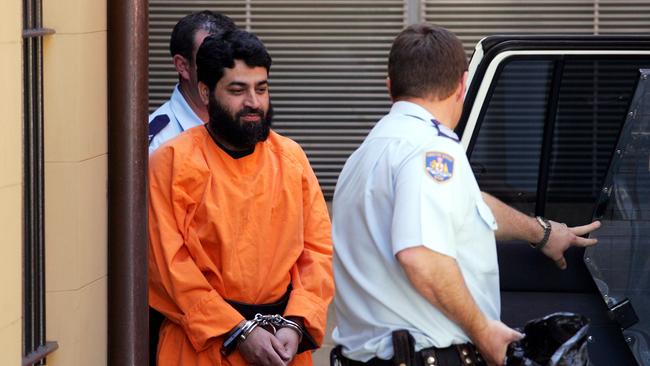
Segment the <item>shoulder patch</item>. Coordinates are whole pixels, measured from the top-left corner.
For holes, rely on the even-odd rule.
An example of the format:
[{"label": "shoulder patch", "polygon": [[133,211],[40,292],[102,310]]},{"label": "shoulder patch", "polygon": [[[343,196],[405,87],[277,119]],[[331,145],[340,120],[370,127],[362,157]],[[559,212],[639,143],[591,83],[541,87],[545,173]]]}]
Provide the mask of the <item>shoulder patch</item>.
[{"label": "shoulder patch", "polygon": [[149,124],[148,126],[148,130],[149,144],[157,134],[165,127],[166,127],[170,120],[169,116],[165,114],[157,115]]},{"label": "shoulder patch", "polygon": [[454,159],[451,155],[444,153],[435,151],[431,151],[426,153],[425,160],[425,168],[429,176],[433,179],[438,182],[444,182],[449,180],[453,177],[454,165]]}]

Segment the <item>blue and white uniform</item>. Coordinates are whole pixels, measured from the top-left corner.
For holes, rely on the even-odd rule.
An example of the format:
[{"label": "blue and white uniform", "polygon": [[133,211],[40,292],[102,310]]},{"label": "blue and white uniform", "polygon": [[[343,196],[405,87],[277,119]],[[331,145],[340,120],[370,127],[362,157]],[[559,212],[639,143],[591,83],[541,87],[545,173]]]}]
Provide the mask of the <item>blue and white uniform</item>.
[{"label": "blue and white uniform", "polygon": [[161,106],[149,116],[149,154],[152,154],[159,146],[188,129],[197,126],[202,125],[203,121],[199,118],[189,105],[181,93],[178,84],[175,87],[170,99]]},{"label": "blue and white uniform", "polygon": [[334,271],[336,283],[335,307],[337,323],[333,336],[334,342],[343,346],[342,353],[348,358],[364,362],[374,357],[390,359],[393,355],[390,332],[406,328],[414,336],[417,350],[431,346],[445,347],[470,341],[464,331],[418,293],[411,284],[396,258],[397,253],[406,248],[422,246],[456,259],[470,293],[487,318],[497,320],[500,316],[499,276],[494,231],[497,227],[494,216],[484,201],[464,151],[453,131],[438,123],[429,112],[417,104],[401,101],[394,104],[389,114],[380,120],[361,145],[348,159],[338,179],[333,202]]}]

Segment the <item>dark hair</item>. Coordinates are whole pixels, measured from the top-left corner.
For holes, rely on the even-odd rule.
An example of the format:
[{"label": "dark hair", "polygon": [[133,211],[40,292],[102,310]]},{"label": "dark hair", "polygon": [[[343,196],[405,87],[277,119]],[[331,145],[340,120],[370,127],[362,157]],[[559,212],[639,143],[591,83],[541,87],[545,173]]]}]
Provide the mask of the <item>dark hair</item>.
[{"label": "dark hair", "polygon": [[390,51],[388,66],[388,73],[390,80],[390,93],[394,100],[404,97],[432,97],[442,100],[450,96],[456,88],[468,66],[467,59],[461,41],[451,32],[441,27],[425,23],[420,23],[408,27],[399,34],[394,41]]},{"label": "dark hair", "polygon": [[209,87],[210,91],[214,90],[217,83],[222,77],[224,72],[224,68],[234,68],[235,64],[235,60],[242,60],[250,67],[265,67],[268,73],[270,69],[272,60],[263,43],[254,35],[248,32],[237,29],[225,34],[221,37],[209,36],[205,38],[197,53],[197,72],[198,80],[204,83]]},{"label": "dark hair", "polygon": [[221,36],[224,33],[232,30],[236,28],[234,21],[227,16],[207,10],[193,13],[182,18],[174,27],[171,35],[170,44],[170,52],[172,56],[179,54],[191,62],[193,62],[193,53],[194,37],[197,31],[201,30],[205,30],[211,35]]}]

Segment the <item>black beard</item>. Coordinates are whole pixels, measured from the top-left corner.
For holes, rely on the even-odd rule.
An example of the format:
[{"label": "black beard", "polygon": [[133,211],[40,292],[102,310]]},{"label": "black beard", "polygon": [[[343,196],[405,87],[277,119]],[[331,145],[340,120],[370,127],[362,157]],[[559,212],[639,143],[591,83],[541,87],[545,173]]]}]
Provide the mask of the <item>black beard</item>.
[{"label": "black beard", "polygon": [[[246,107],[234,114],[223,106],[211,95],[208,107],[210,129],[217,135],[236,148],[246,149],[253,147],[257,142],[265,141],[268,137],[272,123],[273,110],[270,103],[266,115],[262,109],[254,109]],[[243,115],[255,114],[260,116],[260,122],[240,122]]]}]

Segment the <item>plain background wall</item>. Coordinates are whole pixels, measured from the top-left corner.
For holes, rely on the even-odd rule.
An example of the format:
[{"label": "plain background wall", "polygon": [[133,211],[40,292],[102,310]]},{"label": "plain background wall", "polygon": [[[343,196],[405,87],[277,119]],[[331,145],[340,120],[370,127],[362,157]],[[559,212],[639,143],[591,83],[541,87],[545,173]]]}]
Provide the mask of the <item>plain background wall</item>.
[{"label": "plain background wall", "polygon": [[46,37],[44,43],[44,82],[45,168],[46,271],[47,339],[57,341],[60,347],[48,359],[48,366],[106,365],[107,315],[107,71],[107,45],[106,0],[43,0],[43,26],[56,29],[56,34]]}]

